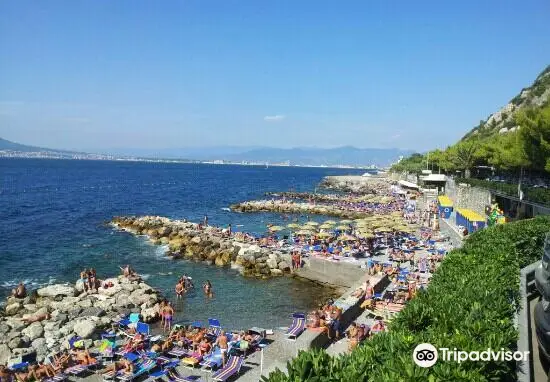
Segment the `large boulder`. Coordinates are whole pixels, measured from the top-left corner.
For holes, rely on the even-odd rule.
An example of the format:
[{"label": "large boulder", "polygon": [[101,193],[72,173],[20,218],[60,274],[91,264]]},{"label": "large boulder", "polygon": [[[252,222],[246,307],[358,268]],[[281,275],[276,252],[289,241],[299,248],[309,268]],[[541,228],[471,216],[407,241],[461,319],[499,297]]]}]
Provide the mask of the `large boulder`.
[{"label": "large boulder", "polygon": [[6,315],[10,315],[9,316],[17,314],[18,312],[22,307],[22,306],[19,302],[15,302],[10,304],[5,307],[5,311]]},{"label": "large boulder", "polygon": [[283,271],[288,271],[290,270],[290,266],[287,262],[283,261],[282,261],[278,264],[278,268]]},{"label": "large boulder", "polygon": [[11,351],[7,344],[0,344],[0,364],[5,365],[7,365],[9,360],[11,356]]},{"label": "large boulder", "polygon": [[5,337],[9,333],[10,329],[10,328],[7,324],[3,323],[0,322],[0,341],[1,343],[1,339]]},{"label": "large boulder", "polygon": [[150,323],[156,321],[158,318],[158,305],[155,305],[155,306],[141,310],[141,314],[143,322]]},{"label": "large boulder", "polygon": [[31,341],[42,336],[44,332],[44,328],[40,322],[35,322],[31,324],[27,327],[28,328],[23,329],[21,333],[29,338]]},{"label": "large boulder", "polygon": [[283,271],[279,269],[271,269],[270,272],[271,270],[271,275],[274,276],[281,276],[283,275]]},{"label": "large boulder", "polygon": [[98,307],[90,307],[85,309],[80,313],[80,317],[86,317],[91,316],[100,317],[104,316],[106,312],[102,309]]},{"label": "large boulder", "polygon": [[151,296],[149,294],[145,293],[146,291],[141,289],[137,289],[139,290],[136,290],[130,294],[129,298],[128,298],[130,302],[136,306],[139,306],[149,301]]},{"label": "large boulder", "polygon": [[267,264],[269,268],[273,269],[277,268],[278,265],[277,260],[270,257],[270,258],[267,259],[266,264]]},{"label": "large boulder", "polygon": [[75,296],[77,290],[73,287],[68,285],[58,284],[50,285],[43,288],[37,289],[37,293],[39,297],[48,297],[52,298],[58,296]]},{"label": "large boulder", "polygon": [[76,323],[75,324],[73,330],[76,334],[82,338],[88,338],[92,336],[96,329],[96,320],[92,320],[91,318],[87,318],[89,319],[82,320]]},{"label": "large boulder", "polygon": [[21,337],[18,336],[13,338],[8,342],[8,346],[12,349],[24,347],[25,344]]},{"label": "large boulder", "polygon": [[31,347],[36,350],[38,356],[39,355],[46,355],[48,351],[46,344],[46,339],[44,338],[37,338],[31,343]]}]

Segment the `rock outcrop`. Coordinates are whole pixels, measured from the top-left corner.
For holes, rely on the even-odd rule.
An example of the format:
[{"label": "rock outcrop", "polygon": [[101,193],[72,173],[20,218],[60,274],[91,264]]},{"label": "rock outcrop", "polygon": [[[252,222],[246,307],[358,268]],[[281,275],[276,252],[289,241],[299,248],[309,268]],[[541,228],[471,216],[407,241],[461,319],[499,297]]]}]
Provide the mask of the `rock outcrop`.
[{"label": "rock outcrop", "polygon": [[[281,275],[285,272],[290,273],[290,267],[283,267],[283,272],[272,272],[272,270],[281,270],[281,263],[288,265],[291,261],[289,253],[261,247],[256,244],[237,240],[234,236],[223,235],[219,229],[210,226],[200,228],[198,224],[177,220],[173,220],[163,217],[145,216],[143,217],[115,217],[112,222],[114,226],[137,235],[146,235],[154,244],[162,244],[163,238],[167,245],[166,255],[176,259],[185,259],[204,262],[221,267],[228,266],[239,270],[242,275],[260,278],[267,278]],[[131,296],[127,296],[130,303],[137,305],[146,301],[137,300]],[[125,297],[120,296],[122,303],[126,303]]]},{"label": "rock outcrop", "polygon": [[140,313],[144,322],[153,322],[158,320],[158,305],[161,298],[155,290],[141,281],[131,281],[122,276],[104,280],[103,285],[108,283],[114,285],[108,288],[100,287],[96,293],[83,292],[83,287],[61,284],[51,285],[37,290],[35,294],[24,299],[8,297],[2,316],[0,312],[0,364],[5,364],[12,358],[35,352],[39,361],[43,360],[46,355],[67,347],[69,339],[75,336],[90,340],[98,338],[99,333],[106,328],[110,328],[113,322],[130,311]]}]

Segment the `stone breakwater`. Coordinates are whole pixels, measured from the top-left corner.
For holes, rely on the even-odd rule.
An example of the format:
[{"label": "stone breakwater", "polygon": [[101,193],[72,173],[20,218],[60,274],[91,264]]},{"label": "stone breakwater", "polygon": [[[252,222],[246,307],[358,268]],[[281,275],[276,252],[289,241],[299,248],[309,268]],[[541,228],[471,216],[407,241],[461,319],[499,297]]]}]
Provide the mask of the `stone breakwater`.
[{"label": "stone breakwater", "polygon": [[102,285],[113,284],[107,288],[99,287],[97,293],[85,292],[81,280],[74,285],[62,284],[50,285],[32,292],[24,299],[9,297],[0,318],[0,364],[6,365],[9,359],[36,352],[38,361],[42,361],[47,354],[54,353],[69,347],[68,341],[75,336],[81,337],[87,347],[99,345],[99,333],[108,328],[119,318],[130,313],[140,313],[144,322],[155,322],[158,318],[158,304],[162,298],[156,290],[141,281],[131,281],[122,276],[102,280]]},{"label": "stone breakwater", "polygon": [[388,189],[389,184],[391,184],[391,180],[387,178],[381,177],[344,176],[327,176],[320,182],[319,187],[321,188],[343,192],[347,192],[361,194],[369,194],[386,193]]},{"label": "stone breakwater", "polygon": [[265,195],[267,196],[281,198],[291,199],[306,200],[318,202],[339,202],[344,200],[348,202],[361,202],[365,200],[365,196],[344,195],[336,194],[323,194],[303,192],[266,192]]},{"label": "stone breakwater", "polygon": [[289,253],[284,251],[261,247],[257,244],[245,242],[244,237],[238,238],[240,234],[225,237],[218,228],[209,226],[200,228],[198,224],[179,220],[172,220],[164,217],[150,216],[142,217],[115,217],[112,222],[115,227],[132,233],[136,235],[146,235],[156,245],[167,245],[166,255],[176,259],[185,259],[204,262],[211,265],[224,266],[230,266],[238,270],[242,275],[260,278],[267,278],[273,276],[279,276],[290,272],[291,257]]},{"label": "stone breakwater", "polygon": [[236,204],[230,206],[230,209],[237,212],[272,212],[290,214],[324,215],[350,219],[363,218],[372,215],[372,213],[352,210],[334,205],[293,202],[289,201],[285,202],[279,200],[275,201],[267,200],[260,200],[258,201],[249,201]]}]

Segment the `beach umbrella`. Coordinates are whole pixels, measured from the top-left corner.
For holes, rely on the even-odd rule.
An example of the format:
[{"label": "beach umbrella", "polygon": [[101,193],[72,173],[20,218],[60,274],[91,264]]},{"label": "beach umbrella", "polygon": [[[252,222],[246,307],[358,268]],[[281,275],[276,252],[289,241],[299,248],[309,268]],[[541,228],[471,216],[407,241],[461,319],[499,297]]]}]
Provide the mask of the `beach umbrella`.
[{"label": "beach umbrella", "polygon": [[323,238],[334,236],[330,233],[326,232],[321,232],[316,235],[317,236]]},{"label": "beach umbrella", "polygon": [[358,221],[354,224],[358,227],[362,227],[371,225],[371,222],[362,220],[360,221]]},{"label": "beach umbrella", "polygon": [[340,230],[348,230],[349,228],[349,226],[343,225],[338,225],[340,226],[336,226],[335,229]]},{"label": "beach umbrella", "polygon": [[323,223],[324,224],[333,225],[337,223],[336,221],[332,220],[328,220]]},{"label": "beach umbrella", "polygon": [[310,226],[318,226],[319,224],[318,222],[312,221],[308,221],[310,222],[306,222],[305,225]]},{"label": "beach umbrella", "polygon": [[295,223],[291,223],[287,225],[287,227],[292,229],[299,228],[300,226],[300,225]]},{"label": "beach umbrella", "polygon": [[353,222],[354,221],[347,219],[343,219],[345,220],[341,220],[340,223],[341,224],[349,224]]},{"label": "beach umbrella", "polygon": [[285,227],[279,226],[273,226],[269,227],[269,230],[273,232],[281,231],[285,229]]},{"label": "beach umbrella", "polygon": [[333,226],[331,224],[327,224],[325,223],[321,225],[320,224],[319,228],[324,229],[331,229]]},{"label": "beach umbrella", "polygon": [[344,241],[354,241],[359,240],[355,237],[347,234],[345,234],[338,236],[337,240]]},{"label": "beach umbrella", "polygon": [[298,235],[312,235],[313,233],[312,231],[308,230],[300,230],[295,233]]},{"label": "beach umbrella", "polygon": [[390,214],[393,216],[395,216],[399,217],[403,215],[404,214],[400,211],[394,211]]},{"label": "beach umbrella", "polygon": [[375,235],[369,232],[360,232],[360,236],[364,238],[374,238],[375,236]]},{"label": "beach umbrella", "polygon": [[375,229],[375,232],[390,232],[393,230],[387,227],[380,227]]}]

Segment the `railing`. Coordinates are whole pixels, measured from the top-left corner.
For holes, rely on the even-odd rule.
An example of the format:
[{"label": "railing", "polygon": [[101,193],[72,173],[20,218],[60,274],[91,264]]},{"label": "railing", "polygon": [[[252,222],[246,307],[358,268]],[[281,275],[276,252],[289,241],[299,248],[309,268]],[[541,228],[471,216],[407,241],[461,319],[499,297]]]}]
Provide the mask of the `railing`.
[{"label": "railing", "polygon": [[533,339],[531,335],[532,332],[531,327],[532,322],[531,318],[530,301],[539,296],[539,293],[535,285],[535,270],[542,262],[538,261],[522,269],[520,273],[520,309],[517,316],[517,320],[519,335],[517,346],[519,351],[524,352],[529,351],[529,361],[525,363],[518,361],[517,366],[519,382],[530,382],[534,381],[534,362],[539,360],[533,360],[533,342],[536,346],[536,339]]}]

